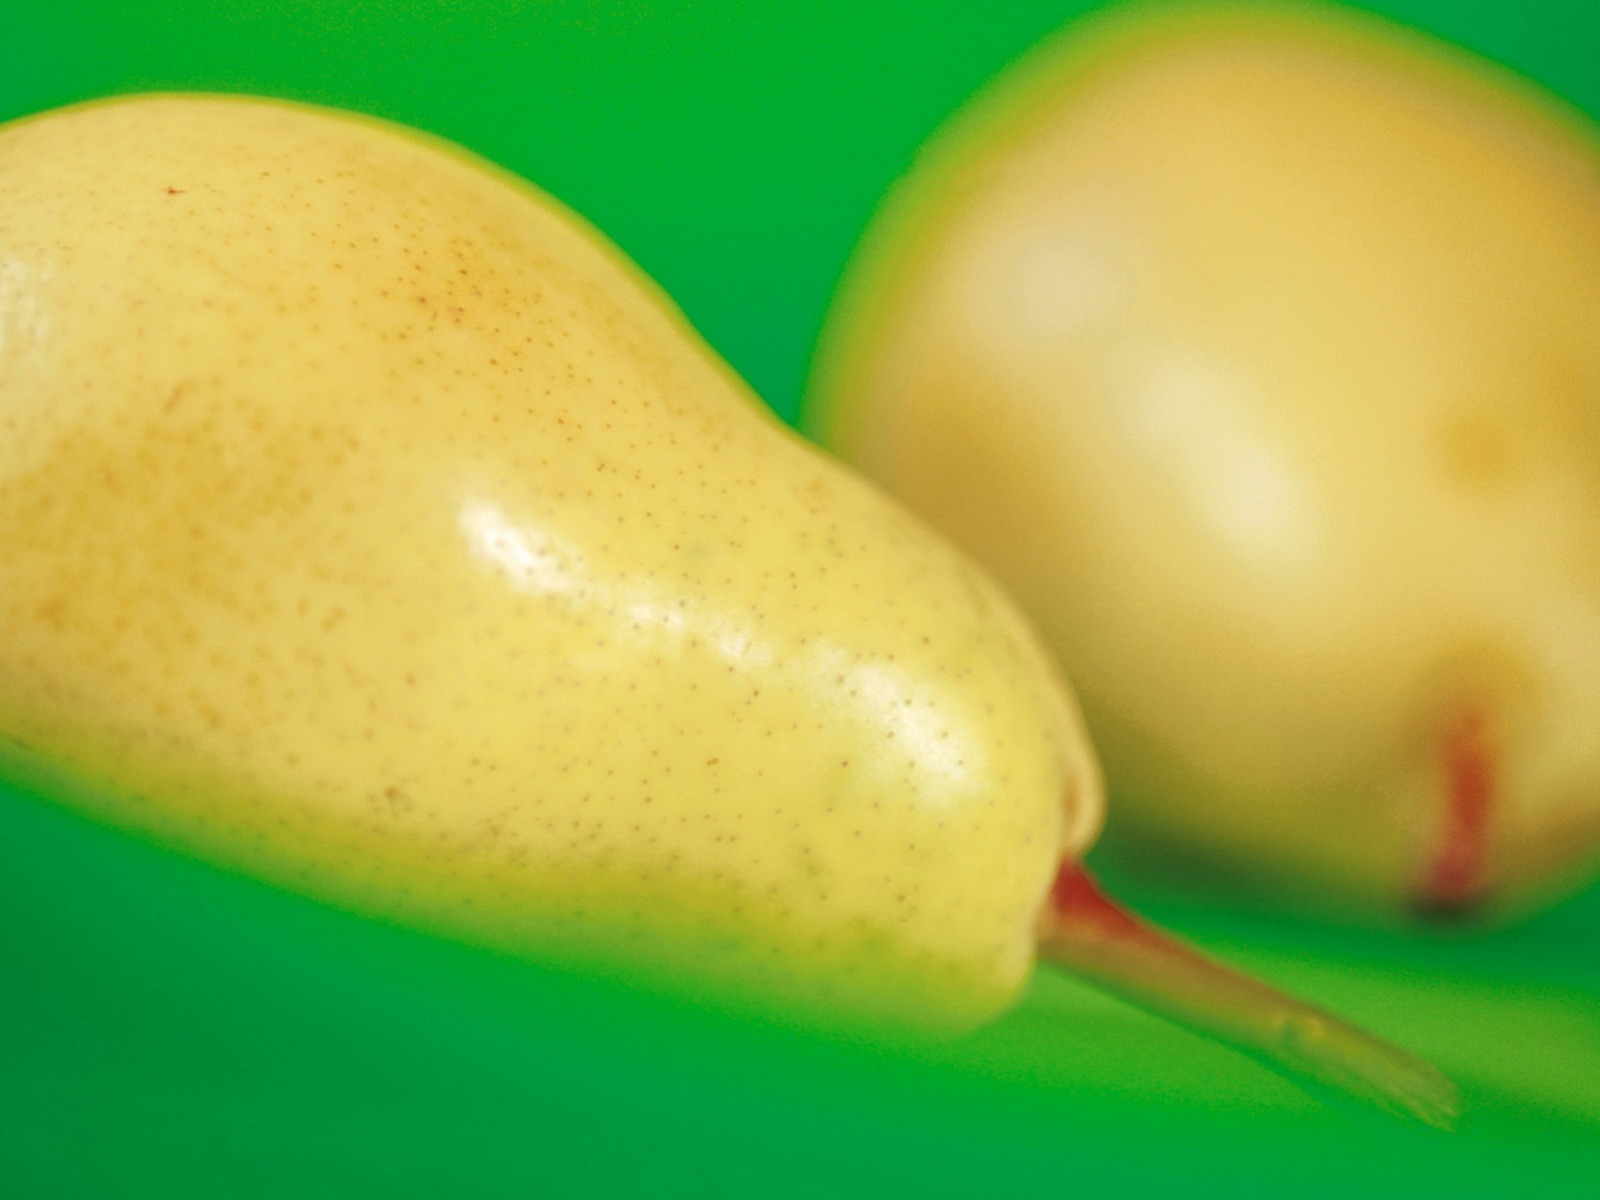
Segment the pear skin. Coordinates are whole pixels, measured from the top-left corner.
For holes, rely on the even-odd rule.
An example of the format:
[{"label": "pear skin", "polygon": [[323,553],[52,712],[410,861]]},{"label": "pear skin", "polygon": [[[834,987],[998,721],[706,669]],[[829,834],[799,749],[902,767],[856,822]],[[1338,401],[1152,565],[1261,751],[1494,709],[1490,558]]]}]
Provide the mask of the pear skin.
[{"label": "pear skin", "polygon": [[[538,959],[667,979],[697,995],[837,1021],[956,1029],[990,1018],[1016,998],[1043,939],[1067,962],[1108,944],[1074,916],[1104,904],[1051,899],[1099,829],[1103,792],[1073,699],[1020,615],[975,566],[877,491],[780,426],[618,251],[543,194],[445,145],[371,120],[246,99],[154,96],[67,110],[0,129],[0,735],[9,766],[106,819],[206,858],[350,907]],[[1321,1067],[1378,1045],[1377,1099],[1440,1120],[1451,1091],[1427,1066],[1339,1026]],[[1260,1004],[1228,1005],[1220,1035],[1269,1052],[1293,1003],[1263,989]],[[1203,991],[1235,976],[1207,964]]]},{"label": "pear skin", "polygon": [[930,992],[923,1018],[971,1020],[998,1010],[1028,974],[1038,902],[1063,856],[1080,853],[1100,821],[1099,781],[1074,711],[1021,624],[982,576],[891,505],[781,428],[635,269],[549,198],[443,146],[375,123],[271,103],[174,97],[101,104],[14,125],[0,135],[0,264],[4,262],[0,509],[0,730],[34,754],[107,786],[106,815],[199,853],[348,902],[511,948],[598,941],[649,960],[660,943],[693,943],[695,969],[784,993],[826,979],[828,1006],[873,1009],[873,995]]},{"label": "pear skin", "polygon": [[1017,66],[935,138],[869,230],[824,333],[807,403],[806,427],[986,564],[1024,607],[1073,679],[1116,801],[1108,841],[1125,858],[1205,864],[1209,880],[1346,917],[1392,921],[1417,908],[1507,916],[1592,878],[1600,841],[1600,237],[1600,156],[1583,121],[1509,75],[1368,19],[1308,9],[1201,8],[1128,15],[1077,29]]}]

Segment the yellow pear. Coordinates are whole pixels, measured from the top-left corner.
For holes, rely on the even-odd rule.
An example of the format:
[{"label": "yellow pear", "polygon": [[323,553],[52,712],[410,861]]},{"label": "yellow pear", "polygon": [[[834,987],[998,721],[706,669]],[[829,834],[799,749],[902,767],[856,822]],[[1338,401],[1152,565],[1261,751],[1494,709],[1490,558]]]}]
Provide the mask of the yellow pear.
[{"label": "yellow pear", "polygon": [[1120,18],[1070,35],[1024,61],[936,138],[870,230],[821,343],[806,425],[991,568],[1033,618],[1075,683],[1114,798],[1113,845],[1209,863],[1229,879],[1373,916],[1411,909],[1505,911],[1569,888],[1592,872],[1600,834],[1600,170],[1590,130],[1523,82],[1372,21],[1307,11],[1218,8]]},{"label": "yellow pear", "polygon": [[892,503],[780,426],[617,250],[545,196],[450,147],[369,120],[244,99],[157,96],[67,110],[0,130],[0,726],[10,763],[106,818],[206,857],[339,903],[544,960],[668,978],[707,994],[835,1019],[954,1027],[989,1018],[1016,997],[1038,949],[1243,1045],[1433,1119],[1449,1109],[1449,1088],[1421,1063],[1185,953],[1107,905],[1074,865],[1101,822],[1101,782],[1072,700],[1020,618],[982,573]]}]

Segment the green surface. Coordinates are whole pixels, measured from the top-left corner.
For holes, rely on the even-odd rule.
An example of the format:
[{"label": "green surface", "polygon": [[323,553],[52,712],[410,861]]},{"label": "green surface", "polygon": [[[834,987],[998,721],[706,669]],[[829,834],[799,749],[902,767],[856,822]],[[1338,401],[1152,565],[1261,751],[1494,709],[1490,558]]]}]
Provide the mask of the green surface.
[{"label": "green surface", "polygon": [[[1600,1192],[1600,891],[1494,936],[1418,938],[1314,926],[1143,894],[1146,908],[1242,962],[1432,1056],[1462,1081],[1467,1115],[1452,1136],[1318,1103],[1252,1064],[1046,974],[1012,1017],[955,1046],[892,1049],[827,1041],[718,1019],[345,915],[175,857],[0,785],[0,1197],[977,1196],[1027,1195],[1593,1196]],[[448,135],[536,180],[607,230],[675,295],[710,340],[786,415],[794,411],[810,346],[834,281],[876,198],[938,121],[981,81],[1082,6],[1066,0],[850,0],[670,3],[578,0],[123,2],[0,0],[0,119],[106,93],[165,88],[253,91],[357,108]],[[1409,0],[1372,6],[1512,65],[1594,114],[1600,113],[1600,8],[1591,0]]]}]

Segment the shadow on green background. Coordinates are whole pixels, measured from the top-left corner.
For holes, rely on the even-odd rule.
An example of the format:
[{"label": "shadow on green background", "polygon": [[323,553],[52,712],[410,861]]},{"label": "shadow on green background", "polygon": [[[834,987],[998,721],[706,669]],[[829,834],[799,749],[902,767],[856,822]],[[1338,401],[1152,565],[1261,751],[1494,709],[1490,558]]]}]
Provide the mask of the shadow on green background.
[{"label": "shadow on green background", "polygon": [[[1479,938],[1420,939],[1311,926],[1144,894],[1146,908],[1236,959],[1434,1057],[1462,1081],[1468,1114],[1454,1137],[1324,1106],[1238,1057],[1045,974],[1012,1017],[955,1046],[912,1051],[832,1042],[721,1020],[342,914],[181,859],[0,786],[0,1197],[725,1196],[1277,1195],[1594,1196],[1600,1189],[1600,891],[1515,929]],[[0,120],[100,94],[153,89],[245,90],[361,109],[449,136],[533,179],[597,223],[666,286],[710,340],[783,415],[794,414],[808,352],[836,277],[875,200],[941,118],[988,76],[1085,5],[1034,0],[598,2],[594,0],[119,2],[13,0],[0,6]],[[1496,58],[1600,115],[1600,11],[1591,0],[1399,0],[1372,7]]]}]

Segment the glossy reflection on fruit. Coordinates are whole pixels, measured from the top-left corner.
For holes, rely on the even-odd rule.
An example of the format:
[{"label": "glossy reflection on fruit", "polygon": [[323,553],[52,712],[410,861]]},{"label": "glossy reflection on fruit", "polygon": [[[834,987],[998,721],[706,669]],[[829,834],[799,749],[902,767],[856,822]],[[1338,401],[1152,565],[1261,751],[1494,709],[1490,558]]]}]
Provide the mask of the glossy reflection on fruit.
[{"label": "glossy reflection on fruit", "polygon": [[983,1014],[1002,1005],[1029,970],[1036,910],[1062,856],[1081,851],[1100,820],[1095,770],[1062,691],[985,579],[881,498],[784,432],[614,251],[547,200],[458,155],[371,123],[262,103],[172,98],[92,107],[10,127],[0,141],[0,253],[6,289],[0,494],[0,727],[34,750],[118,785],[117,819],[358,903],[510,943],[574,933],[650,944],[674,926],[734,975],[816,976],[791,963],[818,952],[843,1002],[864,1003],[901,970]]},{"label": "glossy reflection on fruit", "polygon": [[1030,612],[1076,683],[1114,795],[1111,842],[1131,853],[1182,855],[1226,878],[1356,912],[1513,907],[1566,888],[1592,870],[1600,829],[1600,159],[1579,121],[1509,76],[1366,20],[1288,11],[1218,9],[1138,16],[1093,26],[1026,60],[935,140],[871,229],[824,337],[808,407],[809,427],[990,567]]},{"label": "glossy reflection on fruit", "polygon": [[[190,850],[349,905],[545,959],[573,959],[824,1018],[954,1027],[988,1018],[1015,998],[1040,945],[1161,1008],[1106,948],[1169,961],[1170,1011],[1330,1080],[1434,1118],[1449,1108],[1449,1088],[1418,1063],[1170,947],[1109,911],[1073,866],[1101,821],[1100,777],[1069,695],[1020,618],[980,571],[881,495],[779,425],[614,248],[544,196],[451,149],[373,122],[270,103],[188,97],[142,99],[67,111],[0,130],[0,727],[13,768],[66,779],[80,804]],[[1314,1022],[1311,1052],[1290,1031]]]}]

